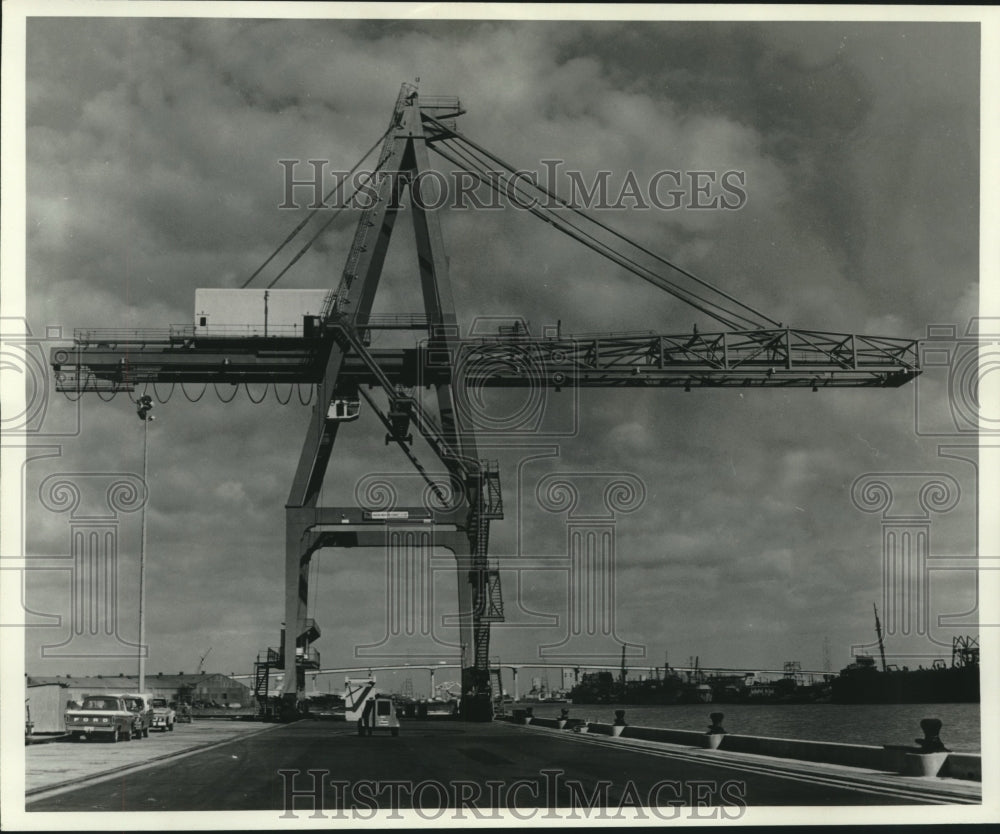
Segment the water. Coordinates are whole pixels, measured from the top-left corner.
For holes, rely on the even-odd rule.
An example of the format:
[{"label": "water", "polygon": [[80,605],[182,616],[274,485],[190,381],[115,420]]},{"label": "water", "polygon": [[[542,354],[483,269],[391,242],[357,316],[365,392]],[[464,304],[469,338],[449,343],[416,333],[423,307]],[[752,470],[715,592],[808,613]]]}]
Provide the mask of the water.
[{"label": "water", "polygon": [[703,704],[657,706],[547,704],[522,704],[532,707],[535,716],[549,718],[558,717],[562,708],[568,708],[570,716],[603,723],[612,723],[616,709],[624,709],[627,723],[642,726],[704,731],[710,723],[709,714],[717,711],[725,714],[723,724],[728,733],[872,745],[895,744],[914,745],[915,739],[922,736],[919,723],[922,718],[933,717],[944,722],[940,736],[945,746],[954,751],[977,752],[981,751],[980,730],[980,705],[975,703],[872,705],[810,704],[795,705]]}]

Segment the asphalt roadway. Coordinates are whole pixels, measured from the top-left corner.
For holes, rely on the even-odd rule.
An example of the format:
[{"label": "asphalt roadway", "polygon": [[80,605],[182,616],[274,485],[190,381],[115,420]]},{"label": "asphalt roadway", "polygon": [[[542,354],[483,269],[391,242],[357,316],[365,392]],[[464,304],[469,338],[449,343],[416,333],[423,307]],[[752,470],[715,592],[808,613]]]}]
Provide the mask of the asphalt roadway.
[{"label": "asphalt roadway", "polygon": [[353,726],[339,722],[303,721],[221,744],[179,759],[30,798],[27,811],[275,811],[277,819],[367,819],[377,812],[417,809],[423,819],[490,819],[495,807],[522,819],[650,819],[638,808],[655,806],[660,809],[652,818],[739,819],[747,806],[901,805],[951,802],[918,782],[893,775],[615,739],[496,723],[486,724],[406,720],[398,738],[383,732],[360,738]]}]

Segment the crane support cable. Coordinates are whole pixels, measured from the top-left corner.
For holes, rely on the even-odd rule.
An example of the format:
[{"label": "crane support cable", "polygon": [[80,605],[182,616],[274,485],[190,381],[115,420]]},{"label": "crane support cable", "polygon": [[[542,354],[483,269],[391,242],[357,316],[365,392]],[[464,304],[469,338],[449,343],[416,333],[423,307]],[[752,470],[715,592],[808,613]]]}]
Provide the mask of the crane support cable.
[{"label": "crane support cable", "polygon": [[[736,321],[710,309],[711,307],[743,320],[752,327],[759,327],[759,323],[739,314],[735,314],[706,299],[702,298],[644,267],[601,241],[555,214],[548,216],[540,209],[534,206],[524,205],[527,210],[545,222],[622,267],[731,328],[740,329],[744,326]],[[481,182],[503,195],[496,181],[492,178],[484,177],[482,172],[472,169],[435,145],[435,150],[450,161],[478,177]],[[516,193],[517,189],[516,182],[513,187]]]},{"label": "crane support cable", "polygon": [[[609,245],[571,223],[566,219],[551,211],[546,215],[536,206],[521,204],[531,213],[629,271],[719,321],[729,327],[739,329],[747,325],[753,328],[761,328],[760,322],[735,311],[729,310],[717,303],[698,295],[691,290],[684,288],[619,252]],[[502,195],[499,186],[493,177],[484,177],[483,173],[445,153],[440,146],[435,146],[436,150],[455,164],[476,176],[484,183]],[[506,184],[509,190],[512,186],[515,193],[519,192],[516,180],[509,180]],[[453,152],[463,155],[457,149],[448,147]],[[741,325],[733,319],[741,319],[745,324]],[[722,316],[708,307],[726,314]]]},{"label": "crane support cable", "polygon": [[392,128],[390,126],[365,153],[344,177],[336,185],[331,191],[322,198],[320,206],[312,210],[291,232],[272,253],[241,286],[243,290],[254,280],[281,251],[310,221],[326,204],[327,200],[334,196],[351,175],[355,173],[358,169],[386,137]]},{"label": "crane support cable", "polygon": [[[623,254],[608,244],[573,224],[550,209],[522,204],[526,208],[545,222],[549,223],[582,243],[663,290],[730,327],[737,328],[749,327],[759,329],[763,326],[761,322],[738,311],[729,309],[719,303],[699,295],[692,290],[683,287]],[[515,193],[527,194],[517,184],[522,179],[515,174],[506,183],[509,197],[511,186]],[[502,195],[493,177],[484,178],[482,171],[469,171]],[[452,158],[452,162],[462,167],[466,167]],[[435,144],[435,149],[444,156],[439,146]],[[706,307],[713,308],[726,316],[714,312]],[[457,149],[449,146],[453,152],[460,153]],[[742,320],[743,324],[737,323],[734,319]],[[541,211],[546,211],[549,215],[543,215]],[[588,238],[592,244],[582,238]]]},{"label": "crane support cable", "polygon": [[350,199],[356,195],[362,185],[367,184],[384,165],[384,160],[367,174],[364,180],[345,201],[343,205],[336,210],[296,254],[290,261],[267,286],[268,289],[272,288],[311,247],[314,243],[348,206]]},{"label": "crane support cable", "polygon": [[[760,317],[765,321],[776,326],[780,324],[754,308],[740,301],[723,290],[700,278],[684,268],[661,256],[609,226],[568,203],[551,190],[528,179],[531,185],[580,217],[600,227],[621,240],[633,246],[642,252],[683,275]],[[519,173],[511,164],[500,158],[465,135],[449,128],[433,117],[424,114],[424,118],[448,130],[452,138],[467,145],[501,166],[515,177]]]},{"label": "crane support cable", "polygon": [[[542,220],[629,271],[732,329],[743,329],[747,324],[753,328],[760,328],[760,322],[744,315],[727,309],[716,303],[697,295],[692,291],[681,287],[617,251],[607,244],[553,213],[549,216],[536,206],[524,205],[527,210]],[[459,167],[470,172],[484,184],[503,195],[497,182],[465,162],[455,158],[449,151],[459,152],[450,146],[447,151],[437,144],[433,147],[441,155]],[[516,181],[513,187],[517,190]]]},{"label": "crane support cable", "polygon": [[[601,228],[659,262],[743,308],[771,325],[780,326],[780,324],[765,314],[745,303],[686,269],[656,253],[608,225],[571,205],[550,189],[531,181],[531,185],[577,215]],[[428,114],[422,114],[425,119],[448,131],[453,138],[473,148],[512,174],[516,174],[517,170],[509,163],[494,154],[465,135],[448,127]]]},{"label": "crane support cable", "polygon": [[[546,209],[525,205],[529,210],[541,219],[568,235],[640,277],[731,328],[740,329],[744,327],[761,328],[760,322],[737,311],[730,310],[716,302],[698,295],[692,290],[682,287],[618,251],[608,244],[570,222],[556,213],[549,211],[548,215],[540,214]],[[492,177],[484,179],[483,172],[471,169],[451,158],[452,162],[467,170],[499,193],[499,187]],[[507,181],[508,190],[512,185],[515,193],[519,192],[517,179]],[[464,154],[449,145],[449,149],[468,159]],[[742,320],[742,324],[735,320]]]}]

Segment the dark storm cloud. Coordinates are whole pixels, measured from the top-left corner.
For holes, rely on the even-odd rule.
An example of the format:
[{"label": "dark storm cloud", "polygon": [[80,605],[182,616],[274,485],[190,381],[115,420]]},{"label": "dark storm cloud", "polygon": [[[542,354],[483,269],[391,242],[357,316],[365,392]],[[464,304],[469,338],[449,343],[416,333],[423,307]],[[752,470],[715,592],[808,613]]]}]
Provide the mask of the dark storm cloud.
[{"label": "dark storm cloud", "polygon": [[[788,182],[801,230],[821,236],[851,282],[887,292],[898,282],[879,250],[890,248],[881,229],[896,222],[900,210],[940,215],[942,200],[971,228],[976,226],[978,179],[978,122],[975,109],[964,105],[978,94],[979,32],[977,25],[903,24],[682,24],[614,27],[611,38],[602,26],[586,27],[580,38],[561,47],[562,61],[582,53],[599,60],[613,84],[671,104],[682,117],[711,113],[750,126],[759,137],[759,150],[788,173]],[[970,261],[969,240],[941,239],[947,253],[941,262]],[[947,149],[946,154],[930,159],[928,148]],[[939,59],[920,63],[918,58],[938,51]],[[953,96],[957,89],[968,91],[969,99]],[[928,216],[927,231],[937,228]]]}]

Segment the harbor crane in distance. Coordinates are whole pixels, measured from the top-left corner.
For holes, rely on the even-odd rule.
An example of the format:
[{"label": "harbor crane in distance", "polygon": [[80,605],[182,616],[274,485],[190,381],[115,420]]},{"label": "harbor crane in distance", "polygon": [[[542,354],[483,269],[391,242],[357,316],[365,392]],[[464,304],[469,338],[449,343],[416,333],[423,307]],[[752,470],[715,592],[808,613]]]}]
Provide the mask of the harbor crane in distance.
[{"label": "harbor crane in distance", "polygon": [[203,669],[205,660],[210,653],[212,649],[211,645],[201,657],[200,657],[196,673],[200,675]]},{"label": "harbor crane in distance", "polygon": [[[373,147],[382,146],[369,188],[376,196],[361,212],[339,284],[325,293],[320,314],[307,316],[295,333],[214,331],[197,325],[155,330],[75,330],[73,347],[52,349],[50,357],[60,392],[112,394],[156,383],[232,384],[295,383],[315,386],[316,398],[286,505],[285,627],[274,665],[284,668],[282,697],[286,713],[294,715],[304,692],[306,671],[320,667],[313,644],[320,630],[307,609],[310,560],[325,547],[385,547],[390,533],[409,530],[421,545],[451,549],[456,561],[461,659],[461,715],[468,720],[491,720],[493,711],[489,653],[491,623],[503,621],[499,565],[488,557],[490,523],[504,517],[498,464],[480,458],[474,424],[460,418],[470,387],[604,387],[617,388],[776,387],[780,388],[899,387],[920,374],[917,340],[794,329],[785,326],[561,200],[557,194],[517,176],[517,169],[457,130],[456,119],[465,112],[456,97],[420,97],[414,85],[402,85],[387,129]],[[558,331],[536,338],[521,330],[478,339],[462,335],[456,315],[439,217],[420,193],[431,150],[471,174],[481,186],[518,199],[532,214],[623,269],[665,291],[721,325],[721,329],[670,335],[653,333],[576,337]],[[426,505],[385,509],[320,506],[320,492],[341,426],[355,418],[362,398],[428,485]],[[393,227],[407,193],[415,237],[423,315],[371,315]],[[410,348],[371,347],[371,333],[381,329],[414,330],[425,338]],[[445,468],[448,483],[433,478],[410,446],[413,432],[421,436]],[[413,394],[416,388],[433,389],[437,414]]]}]

